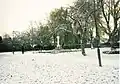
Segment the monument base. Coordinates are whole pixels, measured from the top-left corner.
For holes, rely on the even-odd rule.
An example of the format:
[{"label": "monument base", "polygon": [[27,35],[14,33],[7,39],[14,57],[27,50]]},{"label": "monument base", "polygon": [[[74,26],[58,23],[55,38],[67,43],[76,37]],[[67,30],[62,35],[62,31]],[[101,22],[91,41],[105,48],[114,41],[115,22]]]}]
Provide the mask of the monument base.
[{"label": "monument base", "polygon": [[54,49],[59,50],[63,48],[60,46],[58,46]]}]

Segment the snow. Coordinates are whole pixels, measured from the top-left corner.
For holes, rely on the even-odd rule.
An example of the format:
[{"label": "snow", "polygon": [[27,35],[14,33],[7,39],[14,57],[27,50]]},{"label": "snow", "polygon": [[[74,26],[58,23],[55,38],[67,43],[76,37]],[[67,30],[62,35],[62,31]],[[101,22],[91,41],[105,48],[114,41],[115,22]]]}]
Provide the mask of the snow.
[{"label": "snow", "polygon": [[100,67],[98,65],[98,60],[97,56],[96,49],[92,49],[87,48],[86,50],[87,56],[82,56],[81,51],[77,52],[70,52],[54,54],[48,53],[34,53],[33,55],[33,51],[31,52],[25,52],[25,54],[23,54],[20,52],[15,52],[14,56],[11,52],[5,53],[0,53],[0,84],[119,84],[119,55],[117,54],[103,54],[102,51],[110,49],[108,48],[101,48],[100,51],[101,49],[102,65],[104,66]]}]

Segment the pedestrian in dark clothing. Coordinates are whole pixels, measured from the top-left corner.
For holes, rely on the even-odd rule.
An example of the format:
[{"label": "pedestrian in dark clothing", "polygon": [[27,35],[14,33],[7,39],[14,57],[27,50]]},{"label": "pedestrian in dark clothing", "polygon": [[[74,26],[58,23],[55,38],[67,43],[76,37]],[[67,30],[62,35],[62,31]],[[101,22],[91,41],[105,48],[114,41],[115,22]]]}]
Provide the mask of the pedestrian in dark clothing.
[{"label": "pedestrian in dark clothing", "polygon": [[24,54],[24,46],[22,44],[22,54]]}]

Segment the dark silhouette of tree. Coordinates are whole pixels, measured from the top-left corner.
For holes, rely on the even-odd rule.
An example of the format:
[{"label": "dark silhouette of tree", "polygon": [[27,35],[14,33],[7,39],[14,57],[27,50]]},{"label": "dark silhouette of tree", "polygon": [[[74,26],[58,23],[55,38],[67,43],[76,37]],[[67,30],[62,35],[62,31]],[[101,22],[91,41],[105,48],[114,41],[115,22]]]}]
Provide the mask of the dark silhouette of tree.
[{"label": "dark silhouette of tree", "polygon": [[2,41],[2,37],[0,35],[0,44]]}]

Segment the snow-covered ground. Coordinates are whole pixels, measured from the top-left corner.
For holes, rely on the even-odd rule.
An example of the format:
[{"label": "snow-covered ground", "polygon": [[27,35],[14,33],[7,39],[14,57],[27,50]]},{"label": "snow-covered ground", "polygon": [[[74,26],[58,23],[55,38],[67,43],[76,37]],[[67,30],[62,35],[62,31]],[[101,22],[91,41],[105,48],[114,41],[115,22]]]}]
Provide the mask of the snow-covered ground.
[{"label": "snow-covered ground", "polygon": [[107,50],[107,48],[101,48],[101,52],[102,62],[103,67],[99,67],[98,64],[98,60],[96,52],[96,49],[92,49],[92,50],[88,48],[89,49],[86,49],[87,56],[83,56],[82,57],[81,52],[70,52],[54,54],[46,53],[37,53],[33,54],[33,52],[25,52],[25,54],[21,54],[21,52],[15,52],[14,56],[11,52],[5,53],[0,53],[0,84],[119,84],[119,55],[117,54],[102,54],[102,51]]}]

